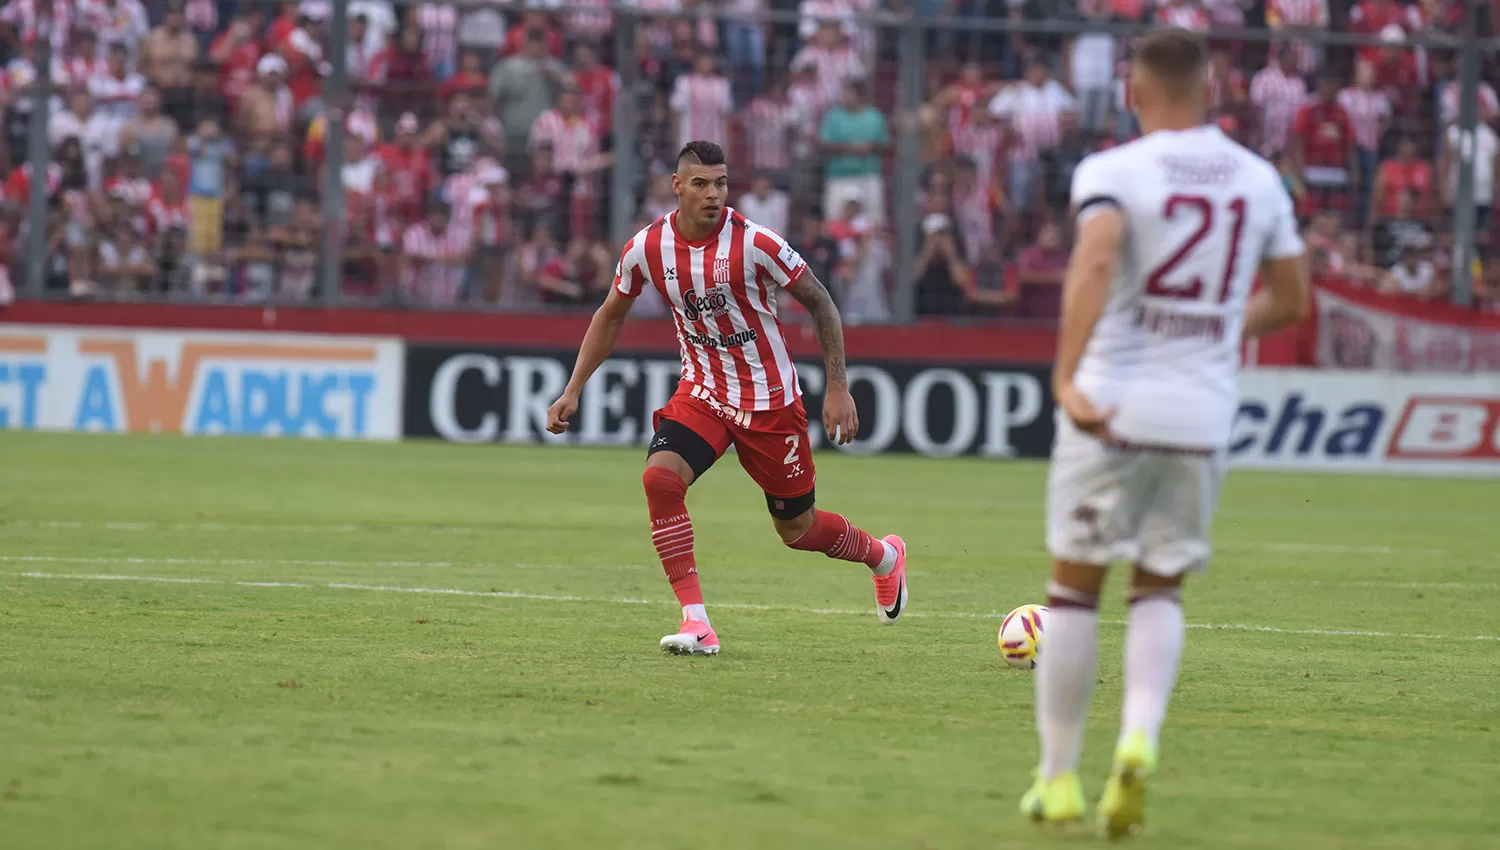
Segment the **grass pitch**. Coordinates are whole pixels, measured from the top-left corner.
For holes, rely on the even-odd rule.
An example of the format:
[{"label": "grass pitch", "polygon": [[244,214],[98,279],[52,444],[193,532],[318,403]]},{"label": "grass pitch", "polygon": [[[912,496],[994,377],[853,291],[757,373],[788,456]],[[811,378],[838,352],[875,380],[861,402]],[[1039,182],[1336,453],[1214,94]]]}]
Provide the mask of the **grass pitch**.
[{"label": "grass pitch", "polygon": [[[731,461],[708,475],[691,494],[705,593],[725,650],[718,658],[663,658],[655,644],[679,619],[651,547],[639,482],[641,451],[58,436],[0,433],[0,848],[404,848],[978,848],[1086,846],[1093,838],[1035,830],[1014,812],[1035,760],[1030,675],[1006,669],[994,644],[1000,613],[1041,598],[1046,568],[1041,526],[1042,464],[821,456],[820,501],[879,534],[898,530],[911,543],[911,615],[895,628],[879,627],[865,569],[780,547],[760,495]],[[1229,478],[1213,572],[1188,584],[1189,642],[1142,847],[1269,848],[1482,848],[1500,834],[1500,714],[1495,693],[1500,627],[1493,482],[1235,473]],[[1118,721],[1123,606],[1118,575],[1103,614],[1104,655],[1084,761],[1087,790],[1097,795]]]}]

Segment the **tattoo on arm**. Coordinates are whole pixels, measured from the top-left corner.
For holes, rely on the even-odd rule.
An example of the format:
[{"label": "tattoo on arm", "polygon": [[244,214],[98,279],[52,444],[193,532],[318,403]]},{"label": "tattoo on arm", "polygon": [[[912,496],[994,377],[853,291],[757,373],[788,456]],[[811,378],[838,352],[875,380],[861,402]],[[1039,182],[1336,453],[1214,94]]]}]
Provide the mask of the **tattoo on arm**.
[{"label": "tattoo on arm", "polygon": [[788,290],[808,312],[813,320],[817,337],[824,353],[827,384],[847,384],[846,363],[840,314],[825,286],[809,270],[804,272],[800,280]]}]

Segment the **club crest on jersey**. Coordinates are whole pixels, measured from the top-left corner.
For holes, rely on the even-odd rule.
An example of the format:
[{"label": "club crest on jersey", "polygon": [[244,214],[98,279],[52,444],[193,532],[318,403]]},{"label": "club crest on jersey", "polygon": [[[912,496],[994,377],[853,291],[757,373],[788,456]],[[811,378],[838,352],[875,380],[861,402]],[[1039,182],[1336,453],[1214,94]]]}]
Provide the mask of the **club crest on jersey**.
[{"label": "club crest on jersey", "polygon": [[700,296],[695,290],[689,290],[683,294],[683,303],[684,315],[687,320],[695,322],[704,317],[715,318],[727,314],[730,299],[728,286],[716,286],[705,290]]},{"label": "club crest on jersey", "polygon": [[721,258],[714,261],[714,283],[729,283],[729,260]]}]

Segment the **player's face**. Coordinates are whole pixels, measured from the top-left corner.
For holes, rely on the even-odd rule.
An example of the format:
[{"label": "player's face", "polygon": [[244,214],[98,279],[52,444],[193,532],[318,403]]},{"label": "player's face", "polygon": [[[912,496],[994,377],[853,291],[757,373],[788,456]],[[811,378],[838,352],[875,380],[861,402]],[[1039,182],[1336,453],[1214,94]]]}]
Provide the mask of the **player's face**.
[{"label": "player's face", "polygon": [[679,212],[690,220],[709,227],[716,223],[721,212],[727,191],[727,167],[723,165],[704,166],[684,163],[673,177],[673,188],[679,199]]}]

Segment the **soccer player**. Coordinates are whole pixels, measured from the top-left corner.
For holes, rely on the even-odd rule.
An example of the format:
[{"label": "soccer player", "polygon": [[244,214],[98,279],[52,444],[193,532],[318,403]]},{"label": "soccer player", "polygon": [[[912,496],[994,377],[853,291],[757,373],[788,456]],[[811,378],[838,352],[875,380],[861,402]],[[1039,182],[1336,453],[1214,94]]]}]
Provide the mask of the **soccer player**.
[{"label": "soccer player", "polygon": [[[1081,818],[1085,807],[1077,772],[1097,659],[1097,606],[1107,567],[1116,560],[1133,562],[1124,664],[1125,700],[1113,767],[1098,808],[1101,831],[1115,838],[1140,830],[1146,782],[1156,765],[1158,735],[1175,682],[1184,640],[1182,578],[1207,566],[1210,525],[1226,469],[1227,445],[1237,408],[1236,380],[1240,342],[1290,326],[1307,315],[1309,287],[1293,206],[1274,167],[1205,123],[1208,77],[1204,42],[1183,29],[1164,29],[1142,39],[1128,74],[1129,94],[1144,135],[1131,143],[1087,157],[1074,172],[1071,196],[1078,234],[1066,276],[1053,386],[1060,414],[1048,481],[1046,543],[1055,561],[1048,593],[1047,644],[1037,666],[1036,707],[1042,758],[1033,786],[1021,802],[1022,813],[1038,821],[1063,822]],[[1251,294],[1258,273],[1264,287]]]},{"label": "soccer player", "polygon": [[685,502],[687,490],[733,444],[742,467],[764,492],[775,529],[786,546],[865,564],[873,576],[879,621],[892,625],[907,608],[906,545],[898,535],[877,539],[841,515],[815,508],[815,473],[798,379],[777,315],[778,293],[783,289],[804,306],[812,318],[825,360],[827,386],[822,417],[830,437],[841,446],[853,440],[858,430],[857,412],[848,387],[840,316],[830,296],[799,254],[779,236],[726,206],[727,168],[722,148],[709,141],[691,141],[681,149],[672,181],[679,208],[641,230],[626,244],[612,287],[586,332],[569,384],[549,410],[549,431],[564,433],[588,378],[612,352],[633,301],[649,284],[672,306],[684,366],[674,397],[656,414],[643,480],[655,548],[683,611],[680,630],[661,639],[661,650],[672,654],[713,655],[721,648],[706,611],[694,555],[694,533]]}]

